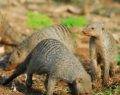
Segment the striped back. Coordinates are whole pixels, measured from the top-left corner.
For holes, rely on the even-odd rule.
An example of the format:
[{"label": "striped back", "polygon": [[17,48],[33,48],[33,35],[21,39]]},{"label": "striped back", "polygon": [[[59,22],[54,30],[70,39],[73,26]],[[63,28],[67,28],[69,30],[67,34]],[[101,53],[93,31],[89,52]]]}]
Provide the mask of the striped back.
[{"label": "striped back", "polygon": [[73,43],[71,37],[72,39],[72,36],[69,30],[65,27],[61,25],[54,25],[52,26],[41,30],[41,31],[33,33],[33,34],[21,43],[18,47],[18,49],[22,52],[26,52],[27,55],[26,56],[33,50],[31,49],[34,49],[37,44],[41,41],[45,39],[51,38],[59,40],[61,42],[66,46],[67,46],[67,48],[71,51],[73,51]]},{"label": "striped back", "polygon": [[[33,60],[37,60],[36,58],[38,58],[38,60],[42,60],[44,60],[41,62],[45,61],[49,61],[47,63],[51,62],[50,61],[50,60],[54,60],[55,62],[54,57],[56,60],[55,56],[58,56],[59,58],[63,58],[62,57],[67,55],[69,52],[69,51],[64,44],[59,41],[55,39],[50,39],[52,38],[43,40],[39,43],[38,44],[35,48],[34,50],[33,48],[32,55],[35,57],[31,59]],[[52,63],[53,65],[53,62]]]}]

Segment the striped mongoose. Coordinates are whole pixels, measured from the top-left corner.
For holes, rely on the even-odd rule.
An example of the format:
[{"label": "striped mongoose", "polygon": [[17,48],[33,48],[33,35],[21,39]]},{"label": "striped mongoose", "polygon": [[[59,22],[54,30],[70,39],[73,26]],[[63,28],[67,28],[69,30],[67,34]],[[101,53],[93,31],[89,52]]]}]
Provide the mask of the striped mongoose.
[{"label": "striped mongoose", "polygon": [[61,25],[55,25],[51,26],[47,28],[43,29],[40,31],[34,33],[29,37],[26,39],[20,44],[18,46],[13,52],[11,56],[10,55],[9,63],[12,65],[7,68],[6,69],[6,70],[10,70],[15,68],[16,66],[24,61],[28,55],[37,44],[41,41],[47,38],[53,38],[58,40],[62,42],[67,46],[69,50],[73,51],[73,40],[71,39],[72,37],[72,35],[69,30],[65,27]]},{"label": "striped mongoose", "polygon": [[83,28],[83,33],[86,35],[91,37],[90,40],[89,44],[90,52],[91,63],[92,71],[93,71],[92,74],[93,74],[92,77],[94,81],[95,79],[101,77],[99,76],[98,76],[100,72],[98,68],[99,68],[99,66],[101,67],[101,71],[103,71],[102,75],[103,77],[103,84],[105,84],[106,85],[109,78],[109,77],[114,75],[115,73],[116,68],[117,64],[117,59],[116,61],[117,55],[117,47],[116,42],[113,37],[111,33],[107,31],[106,30],[104,26],[105,25],[99,22],[93,22],[84,29]]},{"label": "striped mongoose", "polygon": [[91,95],[92,89],[91,79],[89,75],[85,70],[81,63],[74,55],[64,44],[59,41],[55,39],[46,39],[42,41],[32,50],[32,51],[27,58],[22,64],[19,64],[19,65],[12,75],[2,84],[4,85],[8,84],[8,83],[21,74],[25,72],[25,70],[27,70],[27,74],[26,87],[30,89],[32,85],[32,79],[33,73],[41,74],[45,74],[44,73],[48,75],[47,94],[48,95],[53,95],[53,92],[56,81],[61,80],[65,81],[72,84],[75,89],[76,94],[73,95]]}]

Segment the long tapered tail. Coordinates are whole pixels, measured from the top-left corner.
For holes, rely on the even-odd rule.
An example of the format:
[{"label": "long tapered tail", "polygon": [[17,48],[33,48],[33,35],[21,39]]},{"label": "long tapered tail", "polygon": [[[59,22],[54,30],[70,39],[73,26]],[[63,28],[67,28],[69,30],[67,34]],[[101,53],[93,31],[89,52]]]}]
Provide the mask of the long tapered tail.
[{"label": "long tapered tail", "polygon": [[10,83],[13,79],[22,74],[26,71],[26,67],[25,64],[20,64],[10,77],[3,82],[3,85],[6,85]]},{"label": "long tapered tail", "polygon": [[31,59],[31,54],[29,54],[25,61],[22,63],[18,65],[16,69],[10,77],[3,82],[3,85],[6,85],[10,83],[13,79],[22,74],[26,71],[28,64],[29,66],[30,57]]}]

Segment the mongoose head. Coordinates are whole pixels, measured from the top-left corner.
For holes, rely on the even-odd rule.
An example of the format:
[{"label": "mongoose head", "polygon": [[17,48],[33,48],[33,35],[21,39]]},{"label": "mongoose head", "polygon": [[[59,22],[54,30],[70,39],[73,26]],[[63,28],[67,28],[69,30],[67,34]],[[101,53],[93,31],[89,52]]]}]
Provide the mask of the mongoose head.
[{"label": "mongoose head", "polygon": [[9,56],[8,65],[5,70],[9,70],[8,71],[15,69],[18,65],[19,64],[23,62],[25,58],[23,57],[25,57],[23,52],[22,54],[21,51],[19,49],[15,49],[17,50],[14,50],[10,57]]},{"label": "mongoose head", "polygon": [[85,77],[81,78],[77,78],[74,82],[74,84],[76,92],[78,92],[77,95],[91,95],[92,93],[92,86],[91,79],[89,75],[86,76],[82,75]]},{"label": "mongoose head", "polygon": [[86,35],[91,37],[91,36],[95,37],[99,37],[102,33],[104,29],[104,24],[103,24],[99,22],[94,22],[90,24],[84,29],[83,30],[82,32]]}]

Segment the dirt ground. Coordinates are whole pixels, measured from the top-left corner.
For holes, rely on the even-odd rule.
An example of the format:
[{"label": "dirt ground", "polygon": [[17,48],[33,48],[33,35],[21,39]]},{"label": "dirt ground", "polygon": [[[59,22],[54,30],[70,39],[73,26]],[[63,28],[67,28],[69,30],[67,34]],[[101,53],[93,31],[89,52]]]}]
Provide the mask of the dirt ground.
[{"label": "dirt ground", "polygon": [[[46,8],[48,5],[45,4],[40,6],[39,8],[36,4],[32,4],[30,3],[26,6],[23,5],[25,4],[20,4],[17,2],[10,3],[9,5],[6,5],[6,1],[3,5],[5,7],[1,7],[1,11],[6,17],[11,26],[16,34],[16,37],[19,32],[22,36],[22,39],[20,35],[18,38],[20,37],[21,38],[15,41],[18,43],[18,44],[24,40],[27,37],[32,34],[33,29],[30,28],[27,24],[27,18],[26,14],[28,10],[29,10],[35,11],[36,10],[42,13],[44,13],[48,15],[54,19],[55,21],[55,23],[59,23],[59,19],[62,17],[78,16],[77,15],[70,13],[63,8],[64,10],[64,11],[62,10],[56,13],[56,12],[50,11],[56,8],[57,9],[59,7],[49,5],[49,8],[50,9]],[[23,75],[21,76],[20,76],[15,80],[15,84],[17,88],[17,89],[16,93],[12,88],[12,84],[8,84],[10,85],[3,87],[4,86],[0,85],[0,95],[46,95],[46,91],[44,86],[45,78],[44,76],[41,77],[37,75],[34,75],[33,80],[33,84],[32,88],[30,92],[27,92],[27,90],[25,84],[25,76]],[[105,27],[110,30],[116,32],[113,32],[113,35],[117,42],[119,47],[120,41],[120,14],[112,17],[106,17],[94,14],[88,14],[90,15],[86,15],[86,17],[90,22],[93,21],[102,21],[105,23]],[[71,28],[71,31],[73,31],[76,33],[80,34],[76,40],[76,55],[81,58],[82,62],[86,69],[89,68],[89,57],[88,46],[88,42],[89,38],[81,34],[81,29],[79,28]],[[55,88],[55,93],[61,95],[71,95],[70,92],[70,90],[67,84],[61,81],[59,82],[58,82]],[[115,76],[111,79],[109,80],[111,83],[110,87],[114,88],[115,87],[119,85],[120,85],[120,72],[119,69]],[[11,75],[13,71],[9,71],[7,72],[1,69],[0,70],[0,83],[2,83],[5,79],[5,77],[7,77]],[[4,50],[7,51],[11,51],[11,49],[8,49],[10,48],[3,45],[1,45],[0,48],[0,56],[6,55],[5,54]],[[100,84],[96,84],[96,89],[94,90],[101,90],[100,87],[101,86]],[[0,68],[4,67],[4,65],[1,61],[0,64]],[[114,4],[118,7],[119,7],[119,4]],[[8,36],[7,38],[11,40],[12,39]],[[1,34],[0,36],[0,40],[2,38]],[[44,0],[41,0],[41,2],[43,1],[44,3]],[[81,43],[80,47],[79,44],[79,43]],[[116,95],[120,95],[118,94],[113,94]],[[25,0],[20,0],[23,1]],[[62,15],[61,13],[62,11]],[[13,39],[15,39],[14,37]],[[1,56],[0,58],[2,58]],[[119,66],[118,68],[120,68]],[[58,20],[55,20],[56,19]]]}]

